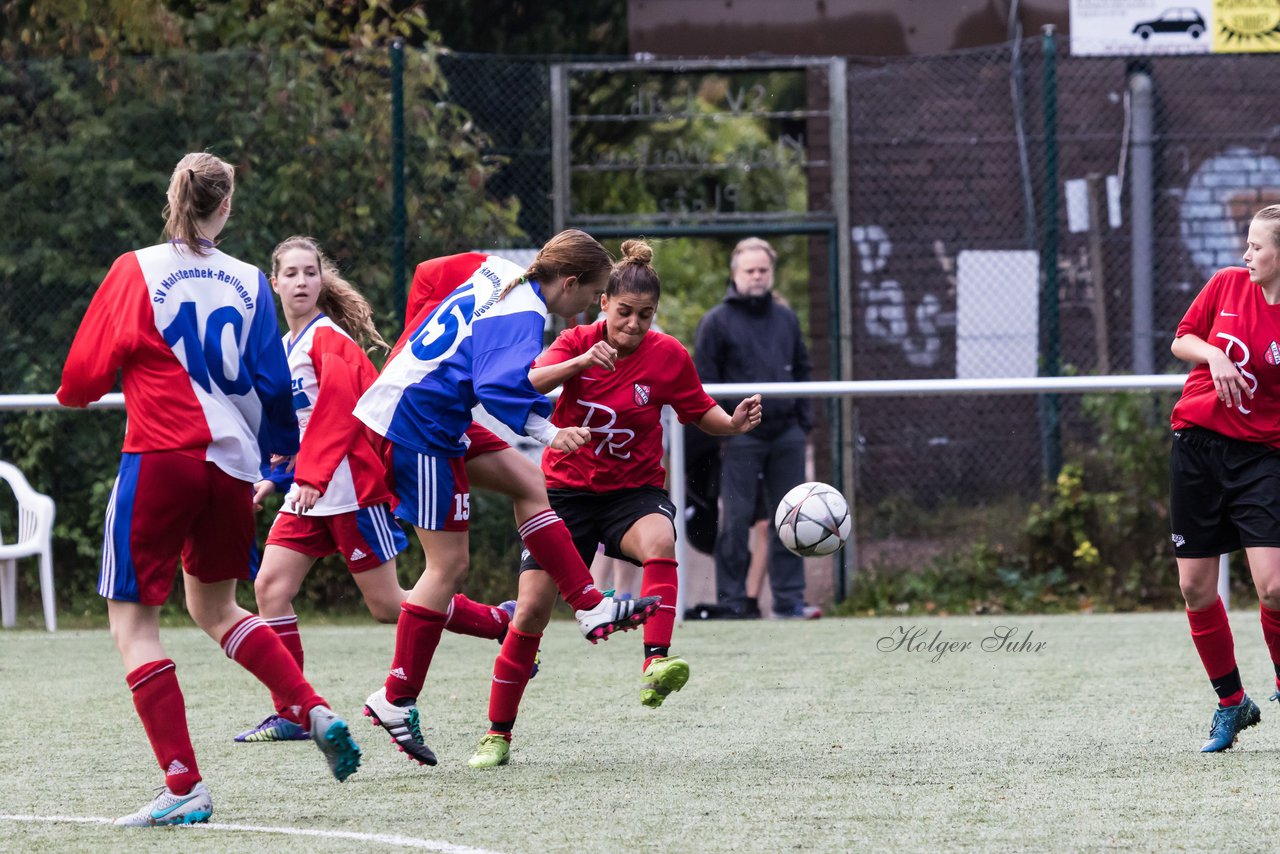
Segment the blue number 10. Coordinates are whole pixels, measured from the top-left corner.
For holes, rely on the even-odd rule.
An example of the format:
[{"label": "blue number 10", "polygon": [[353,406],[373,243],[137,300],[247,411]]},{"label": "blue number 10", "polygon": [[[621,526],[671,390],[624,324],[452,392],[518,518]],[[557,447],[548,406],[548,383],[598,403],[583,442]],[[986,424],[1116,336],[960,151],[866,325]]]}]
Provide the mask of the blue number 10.
[{"label": "blue number 10", "polygon": [[193,380],[207,392],[211,392],[211,381],[226,395],[240,395],[248,392],[253,388],[242,360],[236,359],[239,367],[236,377],[228,379],[225,375],[222,341],[224,329],[229,325],[238,341],[244,324],[240,314],[234,307],[224,306],[213,311],[205,323],[204,336],[200,334],[196,302],[182,302],[176,317],[163,332],[164,340],[172,347],[180,341],[183,346],[188,371]]}]

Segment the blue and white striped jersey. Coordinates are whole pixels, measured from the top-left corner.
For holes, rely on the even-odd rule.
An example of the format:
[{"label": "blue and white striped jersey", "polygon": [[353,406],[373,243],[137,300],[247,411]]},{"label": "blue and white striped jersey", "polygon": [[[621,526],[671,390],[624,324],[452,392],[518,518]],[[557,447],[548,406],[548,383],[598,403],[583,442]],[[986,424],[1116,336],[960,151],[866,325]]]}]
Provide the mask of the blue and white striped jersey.
[{"label": "blue and white striped jersey", "polygon": [[543,348],[543,336],[548,310],[538,283],[530,281],[516,286],[504,298],[498,298],[507,284],[523,276],[523,268],[496,256],[488,256],[467,280],[454,289],[414,330],[406,345],[386,365],[381,375],[359,400],[354,414],[372,430],[398,444],[425,454],[452,457],[465,453],[464,435],[473,420],[472,409],[477,403],[514,431],[524,436],[531,414],[545,418],[551,414],[551,402],[535,390],[527,377],[530,367]]}]

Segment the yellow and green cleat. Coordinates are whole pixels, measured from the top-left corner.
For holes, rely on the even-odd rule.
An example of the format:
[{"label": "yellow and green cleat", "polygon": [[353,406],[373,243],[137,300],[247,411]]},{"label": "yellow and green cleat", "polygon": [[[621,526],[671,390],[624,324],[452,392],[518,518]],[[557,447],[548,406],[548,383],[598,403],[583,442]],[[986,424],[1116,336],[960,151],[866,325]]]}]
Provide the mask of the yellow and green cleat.
[{"label": "yellow and green cleat", "polygon": [[642,705],[653,708],[660,707],[668,695],[682,689],[690,677],[690,667],[685,660],[677,656],[669,656],[654,659],[644,671],[640,696]]},{"label": "yellow and green cleat", "polygon": [[489,733],[482,738],[474,754],[468,762],[470,767],[479,769],[499,767],[508,764],[510,755],[510,741],[502,735]]}]

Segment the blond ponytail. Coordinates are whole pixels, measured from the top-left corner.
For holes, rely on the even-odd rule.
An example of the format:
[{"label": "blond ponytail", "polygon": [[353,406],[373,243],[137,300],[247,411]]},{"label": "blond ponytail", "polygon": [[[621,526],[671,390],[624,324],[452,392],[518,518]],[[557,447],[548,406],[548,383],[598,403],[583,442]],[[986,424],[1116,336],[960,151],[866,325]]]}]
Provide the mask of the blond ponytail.
[{"label": "blond ponytail", "polygon": [[164,230],[166,238],[177,242],[199,255],[209,254],[210,249],[202,239],[199,229],[199,223],[215,214],[222,203],[234,190],[234,168],[216,156],[205,152],[188,153],[181,159],[172,173],[167,193],[167,202],[163,214],[166,221]]}]

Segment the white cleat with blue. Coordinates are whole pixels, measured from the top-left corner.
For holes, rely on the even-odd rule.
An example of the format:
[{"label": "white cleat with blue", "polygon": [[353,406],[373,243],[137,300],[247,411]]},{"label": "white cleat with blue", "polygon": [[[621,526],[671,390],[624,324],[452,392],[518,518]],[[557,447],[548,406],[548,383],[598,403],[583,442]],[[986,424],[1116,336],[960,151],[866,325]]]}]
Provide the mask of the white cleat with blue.
[{"label": "white cleat with blue", "polygon": [[118,818],[114,821],[115,826],[136,827],[145,827],[175,825],[184,825],[207,822],[212,814],[211,796],[206,784],[202,781],[196,783],[186,795],[176,795],[166,787],[162,788],[154,800],[144,806],[136,813]]}]

